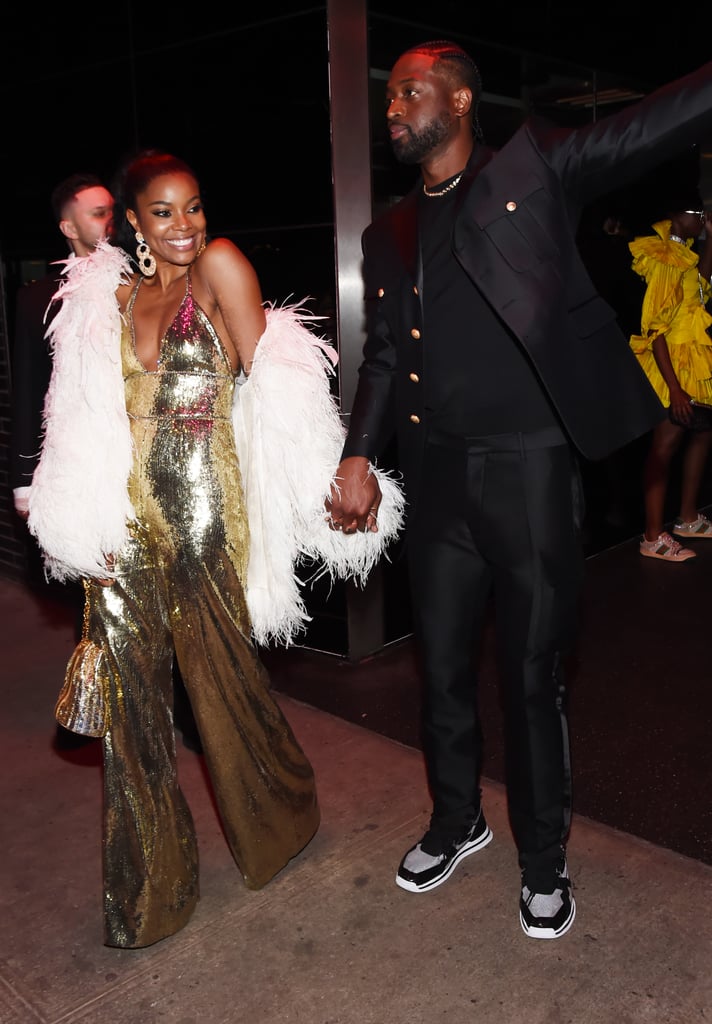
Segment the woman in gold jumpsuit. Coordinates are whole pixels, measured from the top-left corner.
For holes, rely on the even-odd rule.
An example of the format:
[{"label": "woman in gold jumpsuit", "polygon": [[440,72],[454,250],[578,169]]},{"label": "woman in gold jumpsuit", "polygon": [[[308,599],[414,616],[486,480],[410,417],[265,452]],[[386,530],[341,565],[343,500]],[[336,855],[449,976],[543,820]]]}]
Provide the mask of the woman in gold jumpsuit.
[{"label": "woman in gold jumpsuit", "polygon": [[260,889],[305,846],[318,828],[319,814],[312,769],[269,689],[269,683],[253,642],[244,592],[249,536],[231,415],[237,373],[249,370],[266,320],[258,279],[246,257],[226,238],[206,242],[206,222],[195,175],[183,162],[167,154],[144,153],[125,168],[117,187],[117,239],[127,248],[124,218],[137,234],[139,273],[118,288],[117,297],[122,314],[121,361],[134,455],[127,492],[134,511],[128,543],[109,557],[107,580],[94,581],[88,590],[90,635],[104,647],[111,724],[104,740],[104,912],[106,945],[130,948],[149,945],[181,929],[191,916],[199,896],[197,843],[192,818],[178,781],[172,711],[172,666],[174,654],[192,705],[226,839],[248,888]]}]

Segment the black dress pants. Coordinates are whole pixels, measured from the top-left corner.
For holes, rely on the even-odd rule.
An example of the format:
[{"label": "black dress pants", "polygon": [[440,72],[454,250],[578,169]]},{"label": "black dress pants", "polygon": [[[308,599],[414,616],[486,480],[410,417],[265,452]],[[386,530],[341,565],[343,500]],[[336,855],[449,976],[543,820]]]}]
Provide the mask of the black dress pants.
[{"label": "black dress pants", "polygon": [[580,530],[582,504],[580,480],[573,454],[556,429],[536,433],[460,439],[432,433],[427,445],[417,512],[409,529],[408,547],[416,636],[421,646],[424,674],[423,746],[433,803],[433,822],[449,831],[479,809],[482,738],[477,702],[476,666],[490,594],[493,598],[504,715],[506,782],[510,821],[522,868],[543,868],[559,857],[570,825],[571,785],[562,661],[574,642],[583,565]]}]

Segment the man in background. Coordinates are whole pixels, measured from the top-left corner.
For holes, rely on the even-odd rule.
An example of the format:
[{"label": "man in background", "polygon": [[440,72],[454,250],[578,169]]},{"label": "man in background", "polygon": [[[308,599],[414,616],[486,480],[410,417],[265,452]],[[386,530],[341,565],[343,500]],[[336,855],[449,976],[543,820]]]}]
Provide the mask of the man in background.
[{"label": "man in background", "polygon": [[[52,363],[45,332],[58,307],[48,308],[60,282],[62,265],[56,264],[45,277],[20,287],[16,299],[12,370],[11,422],[11,455],[10,470],[15,510],[21,518],[27,520],[29,487],[40,453],[44,400],[51,374]],[[94,249],[98,241],[112,232],[113,196],[96,175],[85,173],[75,173],[58,184],[52,192],[51,203],[58,228],[67,240],[70,256],[86,256]]]}]

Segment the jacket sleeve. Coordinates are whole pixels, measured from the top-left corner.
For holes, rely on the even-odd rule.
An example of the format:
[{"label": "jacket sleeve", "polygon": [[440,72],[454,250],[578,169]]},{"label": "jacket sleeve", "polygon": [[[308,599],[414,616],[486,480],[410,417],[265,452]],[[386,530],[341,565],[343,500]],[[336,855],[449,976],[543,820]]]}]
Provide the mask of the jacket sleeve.
[{"label": "jacket sleeve", "polygon": [[573,132],[552,128],[539,137],[541,147],[570,194],[576,194],[580,203],[636,180],[689,147],[707,138],[712,130],[712,62],[708,62],[695,71],[660,88],[616,114],[605,117]]},{"label": "jacket sleeve", "polygon": [[362,362],[358,372],[357,388],[348,424],[348,430],[341,458],[363,456],[374,462],[384,450],[395,432],[395,394],[396,348],[391,326],[384,313],[378,270],[378,258],[382,259],[382,252],[378,250],[378,240],[373,238],[374,230],[369,227],[363,237],[366,326],[367,330]]}]

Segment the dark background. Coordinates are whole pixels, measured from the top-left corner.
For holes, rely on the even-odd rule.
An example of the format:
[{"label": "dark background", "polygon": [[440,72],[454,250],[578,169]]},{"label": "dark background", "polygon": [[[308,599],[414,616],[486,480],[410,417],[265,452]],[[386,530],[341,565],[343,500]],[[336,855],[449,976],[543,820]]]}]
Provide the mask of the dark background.
[{"label": "dark background", "polygon": [[[24,281],[43,274],[49,262],[66,258],[66,247],[54,221],[48,198],[54,184],[79,169],[97,172],[109,185],[120,159],[140,146],[162,146],[189,161],[200,177],[210,234],[230,236],[253,260],[266,300],[304,299],[316,313],[332,312],[335,286],[327,4],[279,0],[239,9],[208,0],[188,8],[125,0],[106,6],[84,0],[43,10],[16,2],[4,11],[0,33],[0,93],[3,103],[0,167],[0,244],[8,333],[12,338],[15,291]],[[481,120],[488,143],[503,144],[521,121],[522,98],[532,111],[565,123],[587,123],[594,115],[590,107],[561,104],[560,100],[610,88],[641,94],[696,68],[707,59],[709,48],[700,18],[681,5],[666,9],[663,25],[644,4],[606,0],[593,6],[559,2],[485,5],[447,0],[376,0],[368,4],[368,65],[382,73],[370,81],[373,204],[405,190],[416,171],[397,166],[385,138],[384,98],[386,74],[403,49],[429,38],[452,38],[470,51],[480,66],[485,92],[514,103],[483,104]],[[586,550],[597,550],[632,534],[640,525],[639,451],[635,450],[603,466],[584,466],[591,522]],[[700,172],[699,150],[658,168],[652,179],[616,198],[646,234],[658,204],[678,177],[695,182]],[[618,264],[611,256],[611,239],[600,235],[600,208],[584,212],[581,241],[592,267],[606,272],[596,282],[617,308],[610,276],[627,279],[627,294],[639,284],[629,270],[627,250]],[[611,515],[607,503],[612,489],[622,496],[611,527],[599,528]],[[630,304],[637,313],[641,296],[634,291]],[[399,618],[387,634],[402,635]],[[617,109],[614,103],[600,107],[600,116]]]},{"label": "dark background", "polygon": [[[212,234],[228,234],[244,242],[275,290],[281,289],[274,249],[288,235],[306,248],[307,259],[290,266],[290,289],[300,291],[299,274],[330,251],[332,218],[326,4],[274,2],[237,8],[208,0],[190,7],[153,5],[130,0],[104,5],[79,1],[40,11],[36,5],[16,3],[4,11],[0,40],[0,87],[3,98],[2,201],[0,205],[0,252],[12,271],[18,260],[61,258],[66,254],[49,209],[49,191],[59,179],[82,167],[110,179],[120,159],[139,145],[160,145],[188,159],[201,178]],[[709,56],[702,23],[684,6],[666,9],[664,27],[644,4],[607,2],[593,6],[559,2],[507,5],[392,0],[368,5],[370,64],[388,69],[403,48],[425,38],[450,37],[465,45],[481,63],[485,90],[520,92],[521,52],[528,52],[527,85],[543,94],[558,82],[550,62],[594,68],[648,89],[697,67]],[[483,123],[491,142],[497,127]],[[317,250],[316,261],[307,258],[313,245]]]}]

